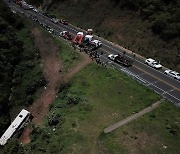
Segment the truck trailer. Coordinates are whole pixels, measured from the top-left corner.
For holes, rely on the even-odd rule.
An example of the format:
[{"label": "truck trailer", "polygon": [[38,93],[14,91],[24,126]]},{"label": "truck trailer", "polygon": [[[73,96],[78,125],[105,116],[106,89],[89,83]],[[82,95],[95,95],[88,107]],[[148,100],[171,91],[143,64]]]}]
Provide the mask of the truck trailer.
[{"label": "truck trailer", "polygon": [[117,54],[119,55],[110,54],[108,57],[109,59],[119,64],[121,64],[127,67],[132,66],[133,60],[132,58],[128,57],[124,54]]}]

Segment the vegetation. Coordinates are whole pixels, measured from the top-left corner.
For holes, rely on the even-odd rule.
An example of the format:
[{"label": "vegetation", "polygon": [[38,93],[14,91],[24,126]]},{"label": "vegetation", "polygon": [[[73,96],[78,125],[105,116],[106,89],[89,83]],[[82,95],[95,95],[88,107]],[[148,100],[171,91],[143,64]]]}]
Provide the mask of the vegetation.
[{"label": "vegetation", "polygon": [[45,123],[43,126],[35,128],[32,133],[31,139],[31,143],[27,145],[25,149],[34,153],[69,153],[73,152],[78,153],[89,153],[93,150],[95,150],[94,153],[98,153],[99,148],[97,143],[99,136],[102,132],[104,128],[134,113],[155,102],[161,98],[150,90],[145,88],[141,85],[129,77],[116,71],[112,69],[103,68],[92,63],[83,70],[76,75],[70,83],[61,89],[59,95],[54,104],[50,105],[50,112],[46,119]]},{"label": "vegetation", "polygon": [[35,97],[36,90],[46,83],[43,75],[42,70],[41,61],[38,49],[34,46],[34,39],[31,35],[31,32],[27,29],[31,28],[25,25],[22,18],[12,13],[9,8],[7,8],[2,0],[0,2],[0,69],[1,67],[0,77],[1,81],[0,86],[0,136],[2,135],[9,125],[12,117],[13,117],[19,112],[19,108],[22,108],[22,106],[27,106],[34,101]]},{"label": "vegetation", "polygon": [[59,49],[59,53],[58,53],[60,58],[62,62],[63,67],[63,71],[65,71],[65,72],[69,69],[76,64],[80,57],[79,57],[77,52],[75,52],[73,48],[68,45],[69,44],[64,43],[64,40],[63,40],[56,38],[54,40],[56,44],[57,44]]},{"label": "vegetation", "polygon": [[[31,143],[23,147],[18,144],[17,140],[11,140],[3,150],[4,153],[86,153],[158,153],[179,153],[180,136],[180,114],[179,109],[174,107],[168,102],[164,102],[159,108],[135,121],[124,126],[109,134],[104,134],[102,129],[128,116],[141,110],[159,100],[159,96],[126,75],[110,68],[104,68],[92,63],[76,75],[67,85],[60,87],[58,96],[55,101],[50,107],[50,112],[46,118],[44,125],[37,127],[32,126]],[[8,125],[10,121],[10,113],[13,108],[31,104],[35,98],[36,91],[46,83],[42,73],[42,66],[40,56],[38,50],[34,45],[34,40],[27,26],[7,9],[5,9],[4,2],[0,3],[0,57],[1,61],[0,66],[1,70],[0,75],[1,80],[0,89],[0,136]],[[165,40],[172,40],[176,42],[179,34],[176,33],[168,35],[164,35],[164,31],[168,31],[168,27],[162,30],[157,28],[162,25],[160,16],[156,26],[156,15],[159,16],[159,12],[152,13],[153,8],[148,8],[151,4],[156,6],[156,0],[150,0],[146,1],[142,0],[123,0],[119,1],[115,0],[106,8],[119,7],[128,14],[127,8],[133,14],[131,11],[140,13],[137,19],[129,20],[133,25],[146,26],[141,24],[139,17],[143,18],[152,31]],[[73,50],[61,41],[55,40],[59,47],[59,54],[62,58],[66,70],[72,67],[78,59],[77,55],[72,52]],[[102,23],[106,22],[102,19],[109,12],[105,10],[105,14],[96,18],[101,23],[93,22],[94,26],[97,27],[96,32],[110,39],[115,39],[115,30],[111,31],[111,26],[107,27],[103,29]],[[97,6],[91,5],[92,1],[83,1],[84,10],[91,6],[92,11]],[[74,4],[80,1],[74,1],[70,4],[71,0],[67,1],[61,0],[63,6],[67,4],[75,10]],[[163,0],[163,7],[179,3],[174,0],[170,2]],[[6,15],[11,15],[16,23],[11,26],[11,21]],[[133,28],[128,26],[122,31],[124,33]],[[90,22],[86,25],[82,25],[86,28],[90,27]],[[79,18],[73,22],[78,23]],[[101,7],[99,11],[103,11],[103,7]],[[68,10],[63,9],[61,13]],[[4,14],[1,10],[6,10]],[[72,17],[68,13],[69,19]],[[73,15],[78,17],[78,13]],[[166,16],[161,17],[165,20]],[[123,43],[123,40],[117,43]],[[132,45],[128,44],[128,48]],[[92,15],[88,14],[89,18]],[[133,36],[134,40],[137,37]],[[178,59],[173,59],[174,62]],[[112,12],[114,14],[117,10]]]},{"label": "vegetation", "polygon": [[138,119],[128,124],[109,134],[104,134],[102,133],[99,139],[100,139],[101,143],[107,148],[109,153],[119,153],[120,150],[122,154],[123,153],[169,153],[178,154],[180,151],[178,146],[180,143],[180,115],[179,108],[172,106],[169,102],[165,102],[160,105],[160,107]]},{"label": "vegetation", "polygon": [[[1,81],[0,86],[0,133],[1,136],[4,130],[10,122],[9,111],[9,98],[11,90],[12,84],[12,77],[14,69],[20,59],[19,55],[21,54],[22,50],[22,43],[19,41],[17,41],[13,28],[20,28],[15,26],[15,25],[18,25],[19,21],[18,19],[15,23],[15,17],[13,14],[11,17],[11,13],[9,9],[6,9],[5,5],[2,1],[0,4],[0,54],[0,70],[1,68],[0,77]],[[11,22],[12,19],[14,21],[14,25],[15,27],[12,27],[9,22]],[[9,18],[5,17],[9,15]]]},{"label": "vegetation", "polygon": [[60,18],[64,18],[68,20],[73,24],[84,29],[93,28],[95,33],[96,34],[114,42],[143,56],[148,57],[152,57],[158,60],[167,67],[180,71],[179,59],[180,53],[179,51],[180,47],[180,42],[179,38],[180,34],[180,0],[173,0],[169,1],[165,0],[109,0],[99,1],[101,0],[93,1],[86,0],[80,1],[68,0],[66,1],[62,0],[60,1],[52,0],[48,8],[48,12],[56,14]]},{"label": "vegetation", "polygon": [[43,71],[41,57],[38,48],[35,46],[34,39],[31,34],[31,32],[27,29],[29,28],[25,28],[20,31],[17,32],[17,36],[22,43],[23,41],[23,54],[21,55],[22,59],[17,65],[13,74],[13,89],[11,93],[11,100],[10,98],[11,105],[23,105],[27,106],[31,104],[33,104],[32,103],[36,97],[35,96],[36,91],[41,87],[45,85],[46,83],[45,79],[43,75]]},{"label": "vegetation", "polygon": [[10,140],[8,144],[3,150],[3,154],[17,154],[24,153],[23,148],[18,142],[19,141],[15,139],[11,139],[13,140]]}]

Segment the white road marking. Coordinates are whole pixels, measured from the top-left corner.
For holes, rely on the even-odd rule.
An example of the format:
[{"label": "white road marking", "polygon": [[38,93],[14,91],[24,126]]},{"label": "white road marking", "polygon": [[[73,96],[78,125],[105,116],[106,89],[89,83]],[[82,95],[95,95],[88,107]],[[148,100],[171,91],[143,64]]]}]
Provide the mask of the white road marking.
[{"label": "white road marking", "polygon": [[[180,99],[179,99],[176,97],[168,93],[170,91],[165,91],[152,83],[148,83],[150,84],[146,84],[147,86],[151,85],[162,91],[164,93],[159,93],[159,92],[153,89],[155,91],[161,95],[167,94],[173,98],[179,101],[180,103]],[[114,64],[122,69],[120,70],[123,71],[131,75],[132,76],[137,77],[135,78],[142,79],[137,76],[139,75],[136,75],[133,73],[129,71],[128,71],[121,66],[113,62],[112,61],[113,66]],[[55,24],[48,20],[43,18],[44,17],[39,16],[37,16],[42,18],[40,19],[42,19],[58,28],[61,29],[61,27]],[[105,46],[111,49],[111,50],[118,51],[116,52],[121,53],[120,51],[113,48],[105,44],[102,44]],[[74,29],[66,26],[67,25],[64,25],[65,27],[70,29],[76,32],[78,31]],[[147,65],[142,62],[136,59],[135,59],[136,61],[144,65]],[[19,11],[19,12],[23,12],[21,10],[14,6],[11,7],[13,7]],[[162,72],[155,70],[156,71],[164,75]],[[29,11],[29,13],[34,15],[33,13]],[[143,79],[145,82],[143,83],[149,82]],[[175,90],[173,89],[171,89],[170,92]],[[109,43],[105,40],[102,41],[106,41],[104,42]],[[131,58],[131,57],[127,55],[127,56]],[[103,58],[107,59],[106,57]],[[25,15],[27,15],[26,12]],[[150,88],[152,89],[151,86]],[[46,16],[45,18],[47,18]],[[155,81],[154,83],[156,83]]]},{"label": "white road marking", "polygon": [[148,86],[152,85],[158,82],[156,81],[154,82],[150,82],[146,85]]},{"label": "white road marking", "polygon": [[163,95],[168,93],[174,91],[174,89],[172,89],[165,92],[161,94],[163,94]]},{"label": "white road marking", "polygon": [[147,75],[144,73],[140,73],[142,74],[138,74],[138,76]]}]

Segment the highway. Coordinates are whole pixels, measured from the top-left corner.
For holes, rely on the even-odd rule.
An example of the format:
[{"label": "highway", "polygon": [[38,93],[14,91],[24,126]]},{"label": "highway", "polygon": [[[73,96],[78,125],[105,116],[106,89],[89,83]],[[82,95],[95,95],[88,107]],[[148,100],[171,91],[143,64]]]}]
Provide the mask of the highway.
[{"label": "highway", "polygon": [[[165,69],[165,68],[158,70],[155,69],[150,67],[144,63],[145,59],[141,56],[136,54],[136,56],[133,65],[130,67],[125,67],[111,61],[107,58],[109,54],[116,54],[123,53],[125,50],[127,56],[131,57],[133,56],[131,51],[124,49],[121,47],[113,43],[106,40],[95,35],[94,34],[94,39],[96,39],[101,40],[103,45],[98,49],[97,49],[99,53],[103,51],[104,54],[100,56],[101,61],[113,67],[118,70],[123,72],[132,77],[142,84],[151,89],[176,105],[176,106],[180,107],[180,81],[179,81],[168,76],[163,73]],[[5,1],[9,6],[9,7],[17,12],[23,13],[24,15],[29,16],[29,15],[34,16],[38,19],[38,21],[47,25],[53,29],[57,32],[62,32],[60,31],[64,30],[68,31],[74,35],[78,32],[81,31],[85,32],[87,31],[78,28],[70,24],[66,25],[60,24],[61,23],[56,24],[50,21],[50,19],[39,12],[38,13],[33,11],[34,10],[25,10],[19,6],[14,3],[13,2],[9,3]]]}]

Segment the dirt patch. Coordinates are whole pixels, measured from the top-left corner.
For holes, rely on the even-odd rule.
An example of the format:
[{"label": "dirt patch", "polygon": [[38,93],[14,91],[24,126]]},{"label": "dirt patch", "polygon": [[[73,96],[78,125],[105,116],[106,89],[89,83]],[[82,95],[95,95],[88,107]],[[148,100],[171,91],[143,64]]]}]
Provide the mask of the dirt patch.
[{"label": "dirt patch", "polygon": [[29,134],[31,133],[31,129],[30,128],[26,128],[23,132],[23,133],[20,138],[19,140],[21,143],[26,144],[30,143],[30,139]]},{"label": "dirt patch", "polygon": [[[49,110],[49,106],[54,100],[56,96],[58,88],[59,83],[63,82],[67,83],[72,76],[83,68],[91,62],[91,61],[88,56],[82,53],[79,55],[81,55],[81,59],[79,63],[71,69],[70,70],[67,74],[61,74],[60,72],[62,65],[59,59],[58,54],[58,49],[56,45],[50,37],[44,36],[43,36],[41,31],[37,28],[34,28],[32,32],[34,36],[36,45],[37,45],[40,51],[40,53],[44,62],[43,67],[44,65],[44,75],[47,81],[47,84],[39,98],[30,106],[28,110],[31,112],[34,117],[32,121],[35,125],[41,125],[44,117],[46,116]],[[25,129],[19,140],[20,140],[21,143],[26,144],[30,142],[30,138],[29,135],[31,131],[28,127],[27,129]]]},{"label": "dirt patch", "polygon": [[33,104],[30,108],[30,112],[32,113],[34,117],[33,122],[34,123],[38,125],[41,124],[43,117],[48,113],[49,105],[54,99],[56,95],[56,91],[55,88],[57,85],[58,80],[61,78],[61,73],[60,75],[59,71],[61,68],[61,64],[58,57],[57,52],[58,48],[57,47],[54,43],[52,39],[48,37],[43,37],[43,36],[39,30],[40,29],[35,28],[32,33],[36,39],[36,44],[38,47],[40,51],[42,58],[44,62],[44,74],[47,81],[47,85],[41,95],[37,101],[33,103]]}]

